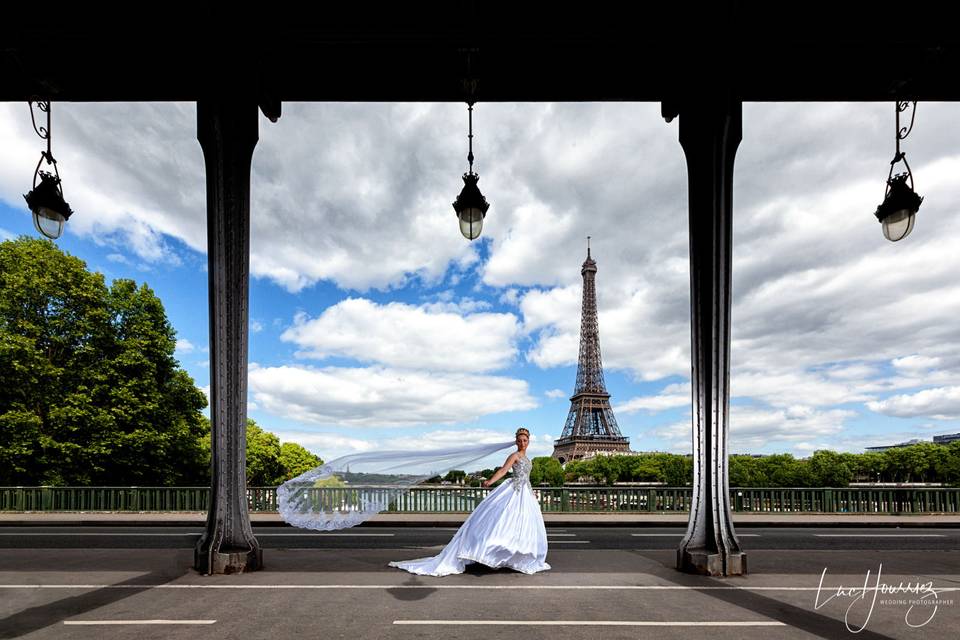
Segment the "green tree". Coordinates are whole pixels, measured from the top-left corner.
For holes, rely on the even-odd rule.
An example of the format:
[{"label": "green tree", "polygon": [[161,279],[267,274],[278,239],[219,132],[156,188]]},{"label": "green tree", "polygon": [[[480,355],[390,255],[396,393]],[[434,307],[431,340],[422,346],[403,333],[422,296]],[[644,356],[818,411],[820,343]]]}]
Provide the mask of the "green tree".
[{"label": "green tree", "polygon": [[633,481],[642,482],[665,482],[662,463],[662,458],[655,454],[643,454],[645,455],[633,456],[633,463],[625,477]]},{"label": "green tree", "polygon": [[841,454],[828,450],[816,450],[807,462],[811,478],[815,486],[830,487],[846,487],[853,478],[854,473]]},{"label": "green tree", "polygon": [[275,434],[261,429],[253,419],[248,418],[246,434],[246,482],[248,486],[273,486],[279,484],[284,478],[285,474],[280,460],[281,448],[279,439]]},{"label": "green tree", "polygon": [[557,459],[550,456],[539,456],[532,459],[532,466],[530,474],[530,478],[531,484],[535,486],[543,484],[547,484],[550,486],[562,486],[564,482],[564,472],[562,467]]},{"label": "green tree", "polygon": [[145,283],[138,288],[132,280],[118,279],[108,288],[101,273],[90,273],[82,260],[64,253],[50,240],[25,237],[0,243],[0,484],[151,485],[192,484],[209,475],[199,440],[205,435],[202,411],[208,401],[174,359],[175,333],[166,318],[162,303]]},{"label": "green tree", "polygon": [[318,456],[309,451],[301,445],[293,442],[285,442],[281,444],[279,457],[283,476],[283,481],[291,479],[309,470],[324,464],[324,461]]},{"label": "green tree", "polygon": [[585,461],[584,465],[587,473],[593,477],[596,482],[611,485],[615,483],[619,478],[621,474],[621,466],[618,461],[613,459],[615,456],[601,455],[596,455]]},{"label": "green tree", "polygon": [[663,454],[663,460],[661,464],[662,480],[669,486],[691,486],[693,479],[693,462],[692,457],[688,457],[675,454]]},{"label": "green tree", "polygon": [[730,486],[739,487],[748,487],[769,486],[765,474],[758,461],[758,459],[748,455],[730,455],[728,461],[728,466],[729,482]]},{"label": "green tree", "polygon": [[943,447],[943,454],[938,461],[938,465],[936,470],[937,476],[943,482],[955,486],[960,486],[960,441],[954,441]]},{"label": "green tree", "polygon": [[466,475],[466,472],[462,470],[451,470],[444,475],[443,480],[456,484],[461,484]]},{"label": "green tree", "polygon": [[786,487],[809,487],[815,484],[809,474],[806,464],[802,461],[796,459],[792,454],[785,453],[783,454],[775,454],[754,459],[757,466],[757,478],[760,482],[751,486]]}]

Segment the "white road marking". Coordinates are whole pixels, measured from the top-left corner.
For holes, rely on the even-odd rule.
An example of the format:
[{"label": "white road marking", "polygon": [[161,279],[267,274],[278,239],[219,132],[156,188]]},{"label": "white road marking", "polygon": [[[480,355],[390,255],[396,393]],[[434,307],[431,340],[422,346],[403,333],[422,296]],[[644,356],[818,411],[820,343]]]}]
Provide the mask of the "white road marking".
[{"label": "white road marking", "polygon": [[587,540],[549,540],[549,544],[577,544],[575,543],[586,544],[591,542]]},{"label": "white road marking", "polygon": [[[124,589],[321,589],[478,589],[543,590],[729,590],[756,591],[819,591],[820,587],[757,586],[673,585],[517,585],[513,584],[493,585],[458,585],[429,583],[417,585],[403,584],[261,584],[93,584],[0,584],[0,589],[105,589],[109,588]],[[960,591],[960,587],[934,587],[936,593]],[[864,591],[871,591],[882,587],[868,587]]]},{"label": "white road marking", "polygon": [[[631,536],[640,537],[658,537],[681,536],[686,535],[683,533],[632,533]],[[757,537],[761,535],[759,534],[740,533],[742,534],[737,534],[737,537]]]},{"label": "white road marking", "polygon": [[945,537],[944,534],[812,534],[816,537],[853,537],[857,538],[868,537]]},{"label": "white road marking", "polygon": [[555,536],[560,537],[565,536],[570,537],[574,537],[578,534],[570,533],[553,533],[548,531],[547,534],[549,536]]},{"label": "white road marking", "polygon": [[[28,535],[43,536],[126,536],[138,537],[173,536],[201,536],[201,533],[128,533],[86,532],[69,533],[57,532],[50,533],[42,532],[31,532],[29,533],[0,533],[3,536],[24,536]],[[254,533],[255,537],[294,537],[298,536],[305,537],[309,536],[328,537],[344,536],[349,537],[393,537],[395,533]]]},{"label": "white road marking", "polygon": [[595,621],[577,620],[436,620],[394,620],[394,624],[401,625],[520,625],[527,626],[538,625],[561,626],[723,626],[734,627],[757,626],[785,626],[785,623],[778,621],[622,621],[600,620]]},{"label": "white road marking", "polygon": [[64,625],[129,625],[162,624],[183,624],[206,625],[216,623],[216,620],[173,620],[153,619],[151,620],[90,620],[64,621]]},{"label": "white road marking", "polygon": [[274,533],[262,534],[255,534],[256,537],[272,536],[279,537],[306,536],[329,537],[337,536],[354,537],[392,537],[396,535],[393,533],[302,533],[292,534]]}]

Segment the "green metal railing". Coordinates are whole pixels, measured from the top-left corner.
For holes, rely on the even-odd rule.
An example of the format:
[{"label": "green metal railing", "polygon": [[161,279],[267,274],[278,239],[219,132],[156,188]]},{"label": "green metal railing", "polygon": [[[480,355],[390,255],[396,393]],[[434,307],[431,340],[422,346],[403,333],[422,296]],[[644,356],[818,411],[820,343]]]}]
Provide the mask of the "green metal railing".
[{"label": "green metal railing", "polygon": [[[737,512],[786,513],[960,513],[960,488],[730,488],[730,507]],[[209,487],[45,487],[0,487],[0,511],[13,512],[58,511],[158,512],[208,511]],[[674,513],[690,511],[691,489],[687,487],[614,487],[535,487],[534,491],[543,512],[641,512]],[[492,488],[416,486],[398,496],[395,490],[383,489],[382,497],[391,500],[386,512],[427,513],[470,513]],[[357,487],[310,489],[310,499],[316,504],[339,506],[357,503]],[[277,512],[276,487],[247,487],[248,506],[251,512]]]}]

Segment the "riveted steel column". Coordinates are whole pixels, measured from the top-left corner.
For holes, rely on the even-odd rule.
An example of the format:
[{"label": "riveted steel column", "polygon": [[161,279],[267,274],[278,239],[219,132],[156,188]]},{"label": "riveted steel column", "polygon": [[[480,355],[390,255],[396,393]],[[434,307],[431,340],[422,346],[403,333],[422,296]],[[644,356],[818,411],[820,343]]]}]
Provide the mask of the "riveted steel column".
[{"label": "riveted steel column", "polygon": [[686,572],[720,576],[746,574],[746,555],[742,552],[733,527],[729,500],[728,451],[729,364],[731,301],[732,195],[734,161],[741,134],[741,101],[719,97],[712,99],[687,101],[679,107],[679,139],[686,157],[688,171],[691,302],[692,411],[694,476],[691,507],[687,531],[677,551],[677,569]]},{"label": "riveted steel column", "polygon": [[253,571],[262,568],[262,551],[252,531],[246,496],[245,461],[247,409],[248,321],[250,177],[252,154],[258,139],[258,113],[256,100],[214,98],[197,102],[198,138],[203,150],[206,169],[211,385],[211,492],[205,531],[195,547],[195,569],[205,574],[227,574]]}]

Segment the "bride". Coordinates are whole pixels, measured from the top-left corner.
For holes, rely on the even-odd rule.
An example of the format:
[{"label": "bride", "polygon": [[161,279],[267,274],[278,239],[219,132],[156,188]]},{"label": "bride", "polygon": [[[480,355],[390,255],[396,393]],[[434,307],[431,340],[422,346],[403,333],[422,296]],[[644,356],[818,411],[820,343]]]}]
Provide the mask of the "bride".
[{"label": "bride", "polygon": [[489,479],[483,482],[484,487],[490,486],[509,471],[513,471],[512,481],[503,483],[487,495],[470,514],[448,544],[436,556],[403,561],[393,561],[388,564],[418,575],[441,576],[463,572],[467,564],[477,562],[493,568],[508,567],[527,574],[531,574],[552,568],[545,561],[548,548],[545,526],[538,502],[529,480],[532,463],[526,455],[526,449],[529,442],[529,431],[521,427],[516,432],[517,451],[508,456],[503,466]]}]

